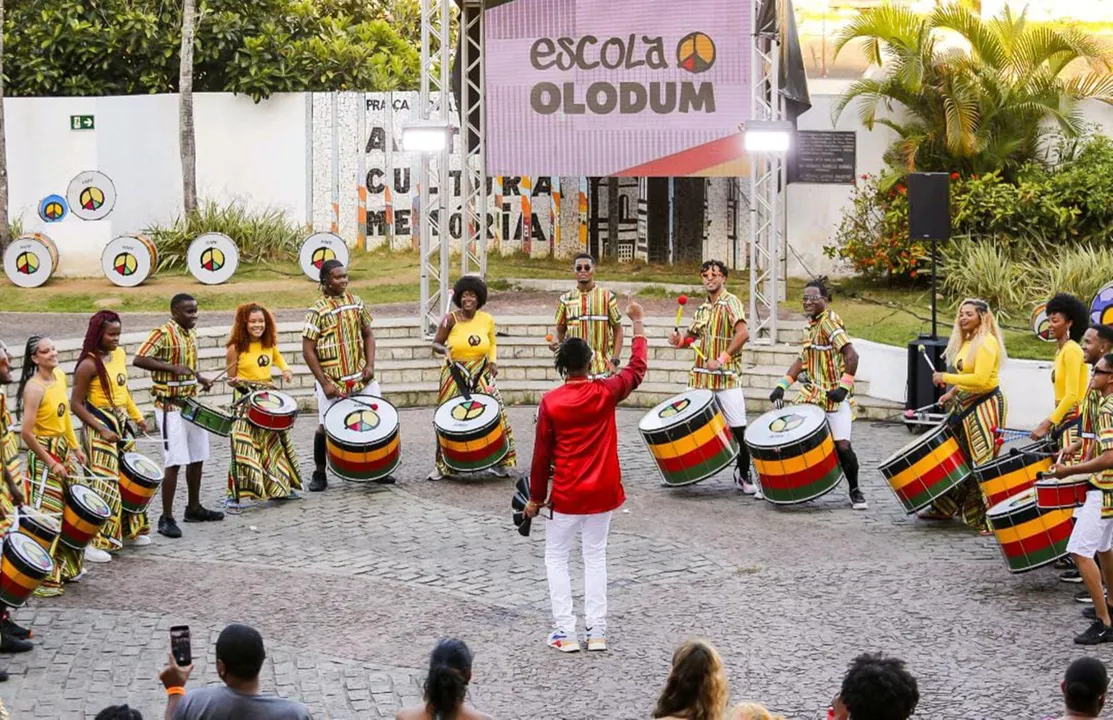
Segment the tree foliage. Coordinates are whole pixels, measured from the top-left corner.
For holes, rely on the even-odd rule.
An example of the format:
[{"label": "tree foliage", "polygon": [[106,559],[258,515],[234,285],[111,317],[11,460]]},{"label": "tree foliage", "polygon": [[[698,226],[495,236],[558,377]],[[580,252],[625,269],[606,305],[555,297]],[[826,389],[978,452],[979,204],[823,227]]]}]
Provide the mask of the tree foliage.
[{"label": "tree foliage", "polygon": [[[193,89],[198,92],[230,91],[261,99],[278,92],[351,90],[366,91],[413,89],[418,81],[419,51],[412,41],[415,29],[401,27],[415,18],[416,0],[198,0]],[[170,0],[10,0],[4,26],[8,96],[84,96],[177,92],[181,35],[181,3]]]}]

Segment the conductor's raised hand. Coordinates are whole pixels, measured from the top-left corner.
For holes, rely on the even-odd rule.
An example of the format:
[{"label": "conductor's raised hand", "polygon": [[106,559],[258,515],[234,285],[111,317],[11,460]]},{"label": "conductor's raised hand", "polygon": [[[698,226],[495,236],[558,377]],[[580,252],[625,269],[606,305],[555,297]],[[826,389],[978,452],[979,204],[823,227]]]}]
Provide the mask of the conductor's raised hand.
[{"label": "conductor's raised hand", "polygon": [[644,311],[641,305],[631,298],[629,298],[626,309],[626,314],[632,322],[639,322],[643,320],[644,315]]}]

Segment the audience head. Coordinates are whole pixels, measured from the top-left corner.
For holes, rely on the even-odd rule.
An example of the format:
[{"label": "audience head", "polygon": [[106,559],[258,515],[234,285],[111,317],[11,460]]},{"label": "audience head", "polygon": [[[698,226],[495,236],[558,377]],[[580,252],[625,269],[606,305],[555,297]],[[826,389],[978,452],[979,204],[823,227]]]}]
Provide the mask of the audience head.
[{"label": "audience head", "polygon": [[472,653],[463,641],[456,639],[442,639],[436,645],[430,656],[430,664],[424,687],[424,698],[427,710],[434,717],[454,717],[454,711],[464,700],[471,677],[472,661]]},{"label": "audience head", "polygon": [[95,716],[95,720],[144,720],[139,710],[131,708],[126,704],[122,705],[106,707]]},{"label": "audience head", "polygon": [[903,660],[885,657],[881,653],[860,655],[851,663],[834,704],[836,720],[906,720],[913,714],[919,699],[916,679],[906,670]]},{"label": "audience head", "polygon": [[769,710],[759,703],[741,703],[732,708],[729,716],[729,720],[785,720],[784,716],[772,714]]},{"label": "audience head", "polygon": [[593,352],[587,342],[580,338],[567,338],[561,344],[557,351],[554,363],[555,368],[562,377],[587,376]]},{"label": "audience head", "polygon": [[224,628],[218,638],[216,645],[217,674],[228,686],[243,682],[251,682],[257,679],[266,656],[262,637],[258,631],[251,627],[243,624],[231,624]]},{"label": "audience head", "polygon": [[713,647],[701,640],[691,640],[680,646],[674,654],[670,674],[652,717],[659,718],[674,716],[684,717],[688,720],[718,720],[725,713],[729,696],[728,684],[721,658]]},{"label": "audience head", "polygon": [[1083,657],[1072,662],[1066,671],[1061,686],[1067,710],[1076,713],[1083,713],[1087,717],[1097,718],[1104,706],[1106,693],[1109,683],[1109,677],[1105,666],[1100,660],[1090,657]]}]

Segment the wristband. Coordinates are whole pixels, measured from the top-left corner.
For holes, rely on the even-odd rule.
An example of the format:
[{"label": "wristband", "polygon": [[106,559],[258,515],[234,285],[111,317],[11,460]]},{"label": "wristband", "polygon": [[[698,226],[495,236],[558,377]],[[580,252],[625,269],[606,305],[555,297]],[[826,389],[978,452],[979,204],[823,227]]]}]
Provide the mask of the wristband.
[{"label": "wristband", "polygon": [[186,688],[179,686],[174,686],[172,687],[167,687],[166,692],[168,696],[183,695],[183,697],[186,693]]},{"label": "wristband", "polygon": [[849,391],[853,389],[854,385],[854,376],[847,373],[844,373],[841,378],[839,383],[839,387],[843,388]]},{"label": "wristband", "polygon": [[725,352],[725,351],[718,356],[717,361],[722,365],[728,364],[732,360],[732,356],[729,352]]},{"label": "wristband", "polygon": [[785,391],[789,389],[794,381],[794,379],[787,375],[778,380],[777,387]]}]

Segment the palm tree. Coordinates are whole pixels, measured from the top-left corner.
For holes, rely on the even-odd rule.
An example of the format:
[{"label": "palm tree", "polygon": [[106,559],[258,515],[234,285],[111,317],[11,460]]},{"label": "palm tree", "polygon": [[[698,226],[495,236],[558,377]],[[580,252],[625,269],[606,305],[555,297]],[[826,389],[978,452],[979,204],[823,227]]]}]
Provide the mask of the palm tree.
[{"label": "palm tree", "polygon": [[196,153],[193,108],[193,49],[195,32],[196,0],[183,0],[182,27],[182,37],[180,53],[179,95],[180,105],[180,148],[183,179],[183,205],[186,216],[196,211]]},{"label": "palm tree", "polygon": [[[1066,137],[1077,137],[1084,129],[1078,102],[1091,97],[1113,103],[1113,54],[1097,40],[1075,29],[1059,30],[1027,23],[1025,13],[1016,15],[1007,7],[1001,16],[986,21],[964,4],[951,3],[924,15],[899,6],[886,5],[860,13],[837,37],[836,54],[851,41],[860,40],[869,61],[881,72],[856,81],[837,103],[833,116],[837,119],[850,103],[856,102],[859,119],[869,130],[879,124],[893,129],[899,137],[890,148],[885,158],[898,174],[914,171],[953,171],[983,173],[1000,170],[1006,179],[1013,179],[1025,163],[1039,158],[1040,142],[1051,123]],[[947,30],[962,39],[961,46],[947,43]],[[1068,79],[1065,70],[1072,65],[1086,68]]]}]

